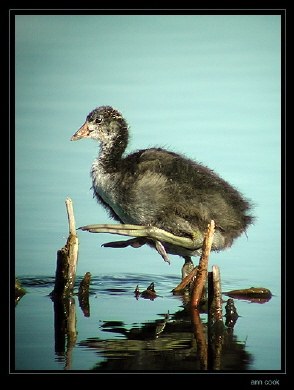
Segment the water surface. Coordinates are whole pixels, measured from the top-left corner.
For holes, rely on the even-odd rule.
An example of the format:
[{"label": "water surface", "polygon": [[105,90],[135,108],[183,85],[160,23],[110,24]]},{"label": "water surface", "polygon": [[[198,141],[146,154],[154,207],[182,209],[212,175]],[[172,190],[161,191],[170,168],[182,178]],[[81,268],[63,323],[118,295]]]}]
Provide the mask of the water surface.
[{"label": "water surface", "polygon": [[[172,295],[171,291],[178,283],[180,279],[172,275],[162,276],[144,274],[99,275],[92,277],[88,309],[84,311],[77,297],[71,298],[71,304],[74,308],[72,334],[63,332],[64,322],[58,323],[58,303],[53,303],[48,295],[54,288],[53,278],[43,277],[23,277],[19,279],[28,292],[20,301],[16,308],[16,336],[15,369],[19,371],[28,370],[47,371],[72,370],[129,372],[146,371],[169,371],[174,372],[201,371],[200,358],[188,305],[185,297]],[[220,370],[241,372],[251,370],[275,370],[280,366],[279,339],[276,335],[280,332],[279,323],[279,299],[275,296],[266,303],[253,303],[243,300],[235,300],[235,305],[240,316],[233,329],[226,328],[223,336]],[[152,280],[158,295],[154,300],[135,297],[134,290],[137,284],[141,291],[145,290]],[[203,313],[200,316],[205,337],[207,339],[207,314]],[[223,283],[223,289],[230,290],[241,282],[233,281]]]}]

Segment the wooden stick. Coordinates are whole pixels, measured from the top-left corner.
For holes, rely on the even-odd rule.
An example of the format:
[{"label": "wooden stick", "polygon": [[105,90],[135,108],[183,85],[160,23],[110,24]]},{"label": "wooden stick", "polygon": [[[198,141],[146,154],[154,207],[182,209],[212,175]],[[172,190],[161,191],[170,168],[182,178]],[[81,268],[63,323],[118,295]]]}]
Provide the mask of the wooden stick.
[{"label": "wooden stick", "polygon": [[213,282],[214,297],[215,315],[215,320],[219,322],[222,322],[222,295],[220,277],[220,271],[218,266],[214,265],[212,266]]},{"label": "wooden stick", "polygon": [[207,277],[208,262],[214,234],[215,227],[215,223],[212,219],[209,225],[208,225],[202,249],[202,254],[199,263],[199,268],[196,276],[196,280],[194,288],[192,292],[191,299],[190,304],[191,302],[191,307],[195,308],[199,306],[202,293]]},{"label": "wooden stick", "polygon": [[192,279],[196,274],[199,267],[197,266],[195,267],[194,267],[192,271],[183,279],[181,283],[172,290],[174,292],[179,291],[183,289],[190,283]]},{"label": "wooden stick", "polygon": [[65,199],[67,200],[65,201],[67,210],[69,227],[69,234],[76,234],[76,225],[74,216],[72,200],[69,197]]},{"label": "wooden stick", "polygon": [[69,235],[66,244],[62,249],[57,251],[57,265],[56,270],[55,285],[54,290],[51,294],[55,297],[67,297],[73,293],[75,283],[76,273],[76,269],[78,257],[78,236],[76,235],[74,214],[73,211],[72,201],[70,198],[66,198],[66,205],[68,217],[69,227]]},{"label": "wooden stick", "polygon": [[78,258],[78,237],[76,233],[76,226],[73,209],[72,201],[69,197],[66,200],[66,206],[68,215],[69,229],[69,235],[67,243],[68,249],[69,264],[68,271],[68,282],[69,294],[73,293],[76,275],[76,269]]},{"label": "wooden stick", "polygon": [[220,271],[218,266],[214,265],[212,267],[212,272],[208,272],[208,322],[210,326],[214,325],[217,322],[222,323],[223,319],[222,312],[222,295],[220,279]]},{"label": "wooden stick", "polygon": [[223,331],[222,308],[222,301],[220,279],[220,274],[219,267],[213,264],[212,268],[212,272],[208,272],[208,369],[215,370],[221,370],[221,359],[223,339],[224,335]]}]

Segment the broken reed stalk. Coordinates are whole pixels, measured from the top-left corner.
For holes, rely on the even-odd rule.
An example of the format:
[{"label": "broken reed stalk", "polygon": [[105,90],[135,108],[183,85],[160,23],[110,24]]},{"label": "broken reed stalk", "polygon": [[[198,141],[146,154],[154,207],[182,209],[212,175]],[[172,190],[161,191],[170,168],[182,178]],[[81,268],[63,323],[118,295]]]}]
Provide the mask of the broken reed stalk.
[{"label": "broken reed stalk", "polygon": [[222,317],[222,298],[221,294],[220,273],[219,267],[213,264],[212,268],[212,272],[208,272],[208,369],[213,371],[221,369],[222,347],[224,335],[224,327]]},{"label": "broken reed stalk", "polygon": [[212,266],[213,286],[214,296],[215,316],[215,320],[218,322],[222,322],[222,294],[221,287],[220,274],[220,270],[218,266],[214,265]]},{"label": "broken reed stalk", "polygon": [[78,237],[76,233],[76,229],[72,201],[69,197],[66,200],[66,205],[68,217],[69,227],[69,235],[66,244],[62,249],[57,251],[57,262],[55,282],[55,286],[52,295],[56,297],[66,297],[72,294],[74,287],[76,275],[76,269],[78,257]]},{"label": "broken reed stalk", "polygon": [[69,247],[68,253],[69,261],[68,273],[69,285],[69,292],[71,293],[73,292],[76,276],[76,271],[78,256],[78,237],[76,233],[76,226],[73,209],[72,201],[70,198],[66,198],[66,206],[68,215],[69,231],[69,239],[68,237]]},{"label": "broken reed stalk", "polygon": [[194,308],[199,306],[202,293],[204,287],[206,282],[209,256],[211,249],[214,233],[215,227],[215,223],[212,219],[209,225],[208,225],[205,237],[202,248],[202,254],[199,262],[199,266],[196,277],[194,288],[192,292],[190,304]]},{"label": "broken reed stalk", "polygon": [[220,270],[218,266],[214,265],[212,267],[212,272],[208,272],[208,322],[211,326],[217,322],[222,323],[223,318],[222,313],[222,296],[220,276]]},{"label": "broken reed stalk", "polygon": [[189,284],[196,274],[199,267],[197,266],[195,267],[194,267],[192,271],[183,279],[181,283],[172,290],[174,292],[182,290]]}]

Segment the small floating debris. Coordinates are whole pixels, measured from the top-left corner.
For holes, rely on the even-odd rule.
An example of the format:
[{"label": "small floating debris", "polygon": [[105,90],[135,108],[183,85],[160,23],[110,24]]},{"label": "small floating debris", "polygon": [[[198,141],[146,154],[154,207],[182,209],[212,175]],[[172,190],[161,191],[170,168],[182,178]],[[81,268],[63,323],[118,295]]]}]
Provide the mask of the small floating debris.
[{"label": "small floating debris", "polygon": [[141,294],[142,298],[153,300],[158,296],[155,291],[154,287],[154,283],[153,282],[147,287],[148,288],[141,293],[140,294],[139,287],[138,285],[137,285],[134,291],[136,298],[137,300]]},{"label": "small floating debris", "polygon": [[140,295],[139,287],[137,284],[136,287],[134,291],[135,296],[137,300],[138,300],[138,299]]},{"label": "small floating debris", "polygon": [[26,290],[25,289],[21,287],[20,283],[16,277],[15,279],[15,305],[17,305],[20,299],[26,294]]},{"label": "small floating debris", "polygon": [[251,287],[247,289],[243,289],[233,290],[228,292],[224,292],[224,294],[232,298],[239,299],[245,299],[251,301],[251,302],[264,303],[270,300],[272,296],[272,294],[270,290],[266,288],[262,287]]}]

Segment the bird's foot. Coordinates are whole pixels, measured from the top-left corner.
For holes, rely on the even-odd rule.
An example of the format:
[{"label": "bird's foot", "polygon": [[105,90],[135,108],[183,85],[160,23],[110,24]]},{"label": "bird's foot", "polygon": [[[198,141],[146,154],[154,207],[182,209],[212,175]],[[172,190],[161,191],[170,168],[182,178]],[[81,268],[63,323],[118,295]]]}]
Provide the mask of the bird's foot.
[{"label": "bird's foot", "polygon": [[[202,234],[200,238],[199,233],[195,233],[192,238],[187,237],[183,237],[177,236],[162,229],[155,227],[151,226],[147,226],[124,224],[101,224],[97,225],[89,225],[80,227],[79,229],[88,231],[94,233],[107,233],[123,235],[127,236],[140,237],[144,237],[152,240],[156,246],[156,241],[160,242],[160,243],[164,242],[178,246],[180,246],[191,250],[195,250],[199,248],[199,241],[201,246],[203,239]],[[161,249],[159,248],[159,254]]]}]

